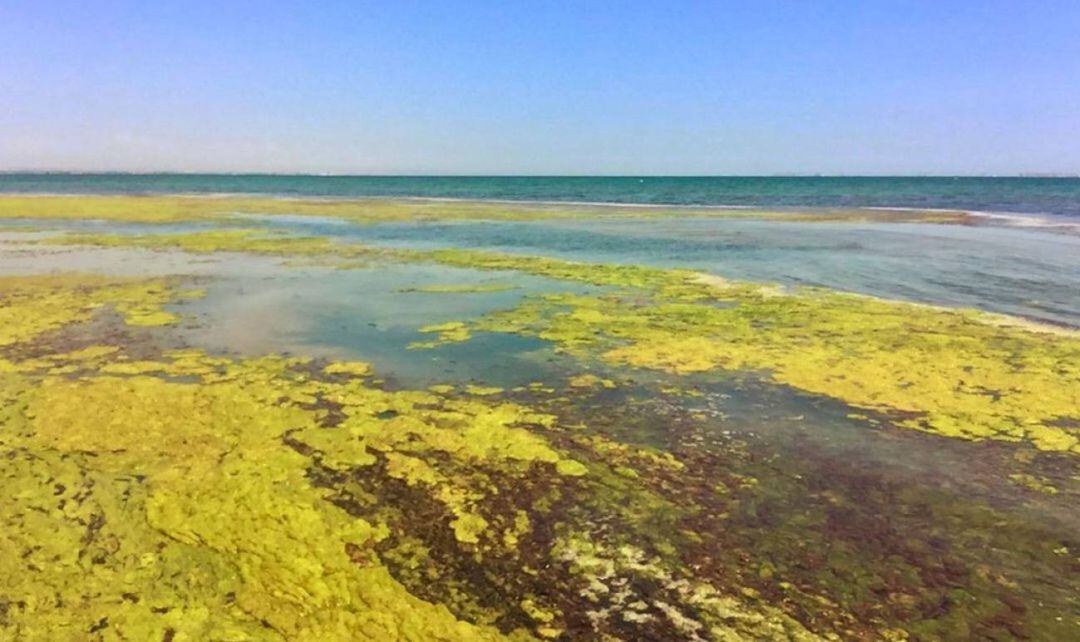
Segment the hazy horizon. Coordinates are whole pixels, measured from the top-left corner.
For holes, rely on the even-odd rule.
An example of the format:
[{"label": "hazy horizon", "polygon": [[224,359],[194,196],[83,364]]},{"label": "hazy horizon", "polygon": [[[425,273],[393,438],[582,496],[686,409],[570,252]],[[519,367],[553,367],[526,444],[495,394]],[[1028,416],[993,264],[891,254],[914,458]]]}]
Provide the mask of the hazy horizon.
[{"label": "hazy horizon", "polygon": [[314,6],[269,6],[258,3],[51,3],[17,1],[0,6],[0,170],[9,173],[196,173],[365,176],[1075,176],[1080,172],[1080,4],[1066,2],[844,3],[823,7],[783,1],[755,7],[736,3],[625,4],[618,12],[596,5],[567,7],[464,3],[357,6],[341,1]]},{"label": "hazy horizon", "polygon": [[611,174],[561,173],[534,174],[490,173],[345,173],[323,172],[255,171],[147,170],[106,170],[0,169],[0,175],[117,176],[247,176],[326,178],[559,178],[645,178],[732,179],[783,178],[842,178],[849,179],[868,178],[925,178],[936,179],[949,178],[972,179],[982,178],[1053,179],[1080,179],[1080,173],[1030,172],[995,174],[946,174],[924,173],[891,174],[795,173],[753,174]]}]

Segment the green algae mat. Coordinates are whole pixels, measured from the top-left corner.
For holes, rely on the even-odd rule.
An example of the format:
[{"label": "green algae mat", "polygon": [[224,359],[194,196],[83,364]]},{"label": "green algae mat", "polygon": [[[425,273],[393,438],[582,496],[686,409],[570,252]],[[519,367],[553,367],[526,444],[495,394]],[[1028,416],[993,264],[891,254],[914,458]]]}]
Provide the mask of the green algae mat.
[{"label": "green algae mat", "polygon": [[[34,221],[34,227],[5,227],[0,258],[0,640],[1070,640],[1080,635],[1080,332],[980,310],[897,301],[821,288],[732,280],[690,269],[425,245],[363,243],[354,238],[261,226],[235,214],[336,216],[365,227],[399,220],[588,217],[589,211],[476,204],[291,202],[272,198],[0,198],[0,216]],[[232,322],[251,343],[214,339]],[[820,214],[805,225],[828,225],[850,214]],[[64,224],[105,218],[94,230]],[[522,379],[494,375],[508,362]],[[246,301],[271,302],[242,317]],[[477,366],[461,375],[456,360]]]}]

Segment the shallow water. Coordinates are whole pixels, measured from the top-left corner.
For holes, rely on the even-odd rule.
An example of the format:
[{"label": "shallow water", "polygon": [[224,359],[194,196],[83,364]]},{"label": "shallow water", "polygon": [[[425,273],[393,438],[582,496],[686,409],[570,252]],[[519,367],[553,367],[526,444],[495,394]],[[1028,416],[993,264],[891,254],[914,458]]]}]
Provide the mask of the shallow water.
[{"label": "shallow water", "polygon": [[[518,335],[484,333],[467,342],[447,345],[434,350],[409,348],[411,344],[430,340],[433,336],[419,331],[422,327],[478,317],[493,311],[512,307],[529,294],[541,291],[575,291],[571,286],[543,278],[420,265],[385,265],[355,270],[308,268],[279,268],[256,279],[234,274],[207,284],[208,296],[185,305],[185,312],[196,314],[199,323],[182,333],[191,344],[208,349],[254,355],[276,352],[332,358],[367,360],[396,386],[421,388],[438,383],[471,383],[493,386],[517,386],[544,379],[545,363],[554,357],[547,343]],[[510,283],[515,287],[507,291],[452,293],[424,292],[417,289],[433,285],[485,285]]]},{"label": "shallow water", "polygon": [[793,285],[813,285],[924,303],[976,308],[1075,326],[1080,326],[1080,237],[1013,228],[975,228],[929,224],[807,223],[774,221],[679,218],[662,220],[624,218],[577,221],[414,223],[343,226],[294,219],[276,224],[311,234],[322,234],[406,247],[464,247],[554,256],[576,260],[641,264],[700,269],[728,278]]}]

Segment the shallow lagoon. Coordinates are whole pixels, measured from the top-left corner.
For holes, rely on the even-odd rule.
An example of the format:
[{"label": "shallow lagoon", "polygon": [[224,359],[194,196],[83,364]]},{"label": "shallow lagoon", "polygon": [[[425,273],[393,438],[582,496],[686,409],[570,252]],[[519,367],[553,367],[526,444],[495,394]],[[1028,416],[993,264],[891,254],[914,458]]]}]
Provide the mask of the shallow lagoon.
[{"label": "shallow lagoon", "polygon": [[[202,522],[223,481],[179,485],[167,475],[179,462],[151,463],[153,451],[135,457],[85,437],[52,435],[68,415],[29,414],[30,428],[3,442],[11,451],[72,458],[105,489],[132,467],[149,471],[148,502],[163,498],[179,507],[177,517],[149,511],[152,534],[187,556],[204,555],[243,572],[207,571],[244,600],[173,584],[152,599],[136,579],[125,597],[97,597],[74,612],[38,593],[34,606],[7,587],[8,627],[42,639],[61,622],[107,639],[106,631],[207,635],[229,629],[255,639],[334,637],[346,629],[393,636],[687,639],[1065,639],[1077,630],[1077,454],[997,439],[963,439],[902,427],[906,416],[799,389],[751,368],[683,373],[613,361],[527,310],[539,295],[605,297],[623,287],[507,269],[441,263],[432,257],[381,257],[339,265],[311,255],[210,252],[37,244],[51,236],[15,232],[0,247],[0,271],[7,275],[73,270],[135,277],[174,277],[203,296],[159,303],[177,321],[140,327],[115,319],[79,320],[69,331],[10,344],[5,355],[28,383],[13,383],[8,399],[29,394],[31,407],[46,407],[35,389],[63,391],[95,417],[94,387],[145,384],[149,401],[130,398],[131,413],[194,377],[211,408],[224,393],[213,367],[249,372],[231,395],[247,395],[267,381],[323,431],[286,424],[276,442],[300,460],[280,464],[317,490],[283,497],[319,524],[326,549],[291,554],[343,579],[335,591],[321,592],[319,575],[268,560],[305,538],[288,522],[263,521],[261,503],[242,504],[255,512],[232,517],[268,534],[259,546]],[[1076,239],[1050,233],[932,225],[661,219],[343,225],[291,217],[271,227],[399,248],[473,247],[594,262],[699,267],[724,277],[796,285],[807,283],[924,302],[974,307],[1076,325]],[[477,457],[447,441],[510,402],[539,416],[511,418],[512,426],[545,441],[515,455]],[[243,359],[285,353],[328,360],[359,360],[372,364],[362,392],[305,364],[270,370]],[[437,615],[403,599],[377,623],[370,620],[373,599],[351,573],[387,572],[385,590],[447,607]],[[73,369],[52,353],[99,342],[120,346],[121,356]],[[360,452],[340,434],[370,407],[385,429],[365,436]],[[92,233],[201,232],[208,227],[93,224]],[[612,311],[648,311],[653,292],[631,288],[611,301]],[[180,602],[201,604],[210,615],[169,618],[140,608],[145,599],[158,610]],[[135,355],[164,362],[164,375],[108,375],[135,369]],[[160,352],[180,347],[226,360],[211,367]],[[123,543],[100,559],[103,572],[125,567],[128,548]],[[171,427],[177,434],[214,435],[220,419]],[[116,408],[102,412],[117,442],[130,427]],[[344,515],[374,526],[378,534],[345,535]],[[1061,362],[1061,390],[1076,390],[1075,373]],[[259,475],[260,465],[237,464],[236,475]],[[671,313],[686,314],[694,299],[677,299]],[[52,374],[26,360],[54,358]],[[1037,340],[1059,345],[1069,336],[1047,333]],[[18,509],[5,522],[30,529]],[[409,442],[387,441],[396,430],[415,435]],[[23,485],[28,475],[12,467],[7,478]],[[102,514],[123,523],[104,496]],[[139,520],[139,506],[131,503],[123,519]],[[701,331],[700,322],[688,315],[686,333]],[[89,572],[76,561],[67,579]],[[44,501],[24,489],[21,502]],[[742,304],[718,299],[717,310]],[[598,313],[579,307],[585,323]]]}]

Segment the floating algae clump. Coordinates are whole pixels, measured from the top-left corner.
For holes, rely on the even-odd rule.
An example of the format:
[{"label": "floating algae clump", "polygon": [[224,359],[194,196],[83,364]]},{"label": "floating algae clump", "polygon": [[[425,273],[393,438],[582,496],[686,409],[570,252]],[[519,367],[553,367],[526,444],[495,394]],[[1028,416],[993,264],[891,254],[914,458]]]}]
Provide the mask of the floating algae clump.
[{"label": "floating algae clump", "polygon": [[436,334],[436,338],[430,341],[414,342],[409,345],[409,349],[433,348],[445,344],[463,342],[471,339],[471,333],[468,327],[464,322],[455,321],[445,323],[430,325],[419,328],[419,332],[427,334]]}]

